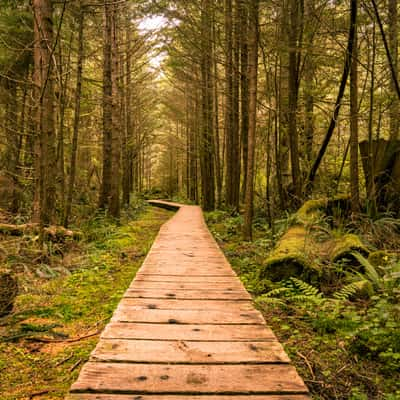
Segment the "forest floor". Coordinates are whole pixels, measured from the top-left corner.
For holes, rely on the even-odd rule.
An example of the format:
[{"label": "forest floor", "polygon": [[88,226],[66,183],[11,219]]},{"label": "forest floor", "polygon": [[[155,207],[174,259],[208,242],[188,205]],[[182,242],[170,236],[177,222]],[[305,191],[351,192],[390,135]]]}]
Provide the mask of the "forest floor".
[{"label": "forest floor", "polygon": [[[353,400],[391,400],[400,399],[400,319],[399,272],[393,275],[393,280],[380,280],[381,285],[370,298],[350,301],[346,299],[340,300],[333,298],[332,293],[324,293],[323,285],[310,285],[300,280],[291,280],[275,283],[266,280],[260,281],[258,271],[269,253],[290,224],[288,219],[277,221],[274,234],[262,218],[255,220],[254,242],[243,242],[241,232],[242,218],[222,211],[206,213],[208,226],[233,267],[248,290],[253,296],[258,307],[284,347],[310,390],[314,400],[348,399]],[[324,266],[333,270],[341,268],[341,265]],[[399,261],[398,256],[394,264],[398,271]],[[387,243],[390,238],[387,234],[384,239]]]},{"label": "forest floor", "polygon": [[0,246],[3,265],[17,273],[20,292],[16,300],[13,313],[0,319],[0,400],[35,399],[62,399],[77,376],[80,368],[87,360],[98,340],[100,333],[110,318],[120,299],[141,265],[161,225],[171,216],[170,212],[150,207],[142,208],[128,213],[119,226],[103,217],[93,218],[78,228],[83,231],[84,239],[79,242],[70,241],[63,244],[53,244],[47,249],[46,257],[39,256],[33,239],[26,237],[20,238],[0,237]]}]

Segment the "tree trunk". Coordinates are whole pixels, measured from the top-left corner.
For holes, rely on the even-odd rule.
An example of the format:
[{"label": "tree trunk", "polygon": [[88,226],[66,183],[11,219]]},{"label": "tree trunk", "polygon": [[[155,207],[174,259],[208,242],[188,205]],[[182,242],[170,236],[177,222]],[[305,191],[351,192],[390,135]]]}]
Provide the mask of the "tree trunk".
[{"label": "tree trunk", "polygon": [[53,24],[52,15],[53,9],[51,0],[33,0],[34,22],[34,35],[35,39],[34,48],[34,57],[35,73],[34,82],[36,87],[37,111],[36,121],[38,140],[38,161],[37,165],[39,169],[37,177],[37,184],[35,187],[37,203],[37,211],[39,215],[40,225],[43,227],[48,225],[52,222],[56,195],[55,181],[56,165],[54,119],[54,91],[52,74],[53,72],[53,63],[52,59],[53,47]]},{"label": "tree trunk", "polygon": [[240,48],[240,66],[241,88],[240,92],[241,96],[240,102],[241,106],[241,130],[240,128],[241,135],[242,157],[243,173],[241,199],[244,201],[245,197],[247,177],[248,147],[248,137],[249,115],[249,93],[248,70],[248,60],[249,56],[248,51],[248,9],[246,0],[239,0],[240,9],[239,13],[241,20],[240,25],[241,29]]},{"label": "tree trunk", "polygon": [[[357,36],[357,19],[354,20],[354,30],[355,32],[354,37],[353,50],[351,62],[350,81],[350,160],[350,181],[351,203],[352,212],[357,213],[359,210],[360,203],[359,192],[359,175],[358,152],[358,76],[358,59]],[[358,0],[352,0],[356,3],[355,7],[358,7]]]},{"label": "tree trunk", "polygon": [[258,19],[259,0],[250,0],[249,13],[250,20],[249,29],[249,120],[248,143],[248,157],[247,180],[245,202],[245,210],[243,232],[244,240],[252,240],[252,235],[253,206],[254,188],[254,170],[255,162],[254,158],[255,154],[256,127],[257,121],[257,82],[258,60],[258,38],[259,34]]},{"label": "tree trunk", "polygon": [[345,57],[345,63],[338,94],[335,103],[333,114],[328,128],[316,159],[313,164],[309,172],[307,182],[307,193],[311,192],[313,186],[317,171],[324,156],[329,143],[334,131],[339,114],[340,108],[350,70],[353,51],[355,32],[355,22],[357,18],[357,0],[351,0],[350,20],[350,24],[347,47]]},{"label": "tree trunk", "polygon": [[298,99],[299,77],[298,63],[299,53],[298,45],[299,27],[299,2],[296,0],[290,0],[290,10],[289,15],[290,17],[288,41],[289,47],[289,80],[288,85],[289,89],[288,94],[288,107],[289,111],[288,116],[288,132],[290,147],[291,171],[294,197],[294,204],[297,205],[301,202],[302,193],[302,188],[300,168],[298,140],[297,123],[297,107]]},{"label": "tree trunk", "polygon": [[[389,0],[388,3],[389,45],[392,60],[393,68],[395,76],[398,78],[398,21],[397,0]],[[391,93],[391,98],[390,111],[390,132],[389,130],[390,139],[393,140],[398,139],[399,135],[400,106],[400,102],[396,92],[396,88],[394,79],[392,77],[391,81],[391,85],[390,89]]]},{"label": "tree trunk", "polygon": [[83,44],[84,16],[84,11],[82,5],[82,0],[79,1],[78,20],[78,44],[77,65],[76,86],[75,97],[74,114],[73,131],[70,166],[70,173],[68,185],[67,201],[66,202],[65,211],[64,226],[68,227],[71,212],[75,181],[76,173],[77,156],[79,131],[80,115],[81,102],[82,82],[83,58],[83,53],[84,49]]},{"label": "tree trunk", "polygon": [[202,204],[205,211],[213,210],[215,206],[215,181],[214,158],[213,118],[213,101],[212,78],[212,63],[209,56],[212,50],[211,38],[212,34],[211,29],[211,5],[210,0],[202,0],[201,19],[201,77],[202,82],[201,86],[202,98],[202,118],[200,152],[200,161],[202,188]]},{"label": "tree trunk", "polygon": [[120,109],[121,111],[120,102],[121,97],[120,92],[120,82],[118,48],[118,34],[119,12],[119,6],[115,1],[112,5],[112,89],[112,165],[111,169],[112,173],[111,188],[109,202],[109,214],[115,218],[120,218],[120,186],[121,149],[121,143],[120,132],[121,128],[120,124],[121,118]]},{"label": "tree trunk", "polygon": [[103,209],[107,207],[111,190],[111,186],[112,174],[111,170],[112,164],[112,83],[112,50],[111,46],[112,40],[112,5],[106,0],[104,2],[104,26],[103,49],[103,146],[102,150],[103,156],[102,179],[100,192],[99,207]]}]

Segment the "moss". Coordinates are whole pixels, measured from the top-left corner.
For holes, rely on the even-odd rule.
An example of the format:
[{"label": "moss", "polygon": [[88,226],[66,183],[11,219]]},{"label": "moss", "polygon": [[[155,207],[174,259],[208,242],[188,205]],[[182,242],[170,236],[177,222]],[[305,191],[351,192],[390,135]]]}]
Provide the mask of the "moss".
[{"label": "moss", "polygon": [[297,216],[298,221],[304,224],[308,222],[316,216],[317,216],[320,211],[326,209],[328,203],[328,199],[313,199],[305,202],[296,213],[296,218]]},{"label": "moss", "polygon": [[369,251],[365,245],[363,244],[358,236],[354,234],[345,234],[340,238],[336,239],[331,251],[329,257],[331,261],[336,262],[342,261],[346,259],[349,260],[354,261],[354,258],[351,253],[356,251],[364,256],[368,256]]},{"label": "moss", "polygon": [[[76,380],[80,368],[88,358],[98,339],[98,336],[73,342],[64,342],[44,344],[34,342],[35,337],[43,337],[53,339],[76,338],[101,331],[111,316],[120,299],[143,261],[145,252],[150,246],[162,223],[169,219],[170,213],[149,207],[146,212],[141,214],[138,220],[119,226],[105,220],[93,221],[90,229],[96,232],[96,241],[81,243],[79,268],[74,269],[71,274],[44,281],[33,276],[24,293],[17,296],[15,304],[15,313],[8,316],[7,321],[0,328],[0,394],[1,400],[9,400],[30,398],[32,394],[42,391],[49,394],[42,398],[63,399],[71,383]],[[121,251],[129,255],[132,248],[141,255],[133,257],[121,257]],[[29,337],[33,341],[24,341],[24,337]]]},{"label": "moss", "polygon": [[283,236],[265,261],[264,265],[260,270],[259,275],[260,279],[268,278],[272,281],[284,280],[292,276],[301,277],[306,280],[314,280],[319,274],[318,268],[308,259],[306,249],[307,245],[308,233],[304,227],[300,226],[292,226]]},{"label": "moss", "polygon": [[375,267],[383,267],[389,265],[393,259],[393,254],[390,253],[386,251],[380,250],[379,251],[375,251],[370,253],[368,257],[368,261]]}]

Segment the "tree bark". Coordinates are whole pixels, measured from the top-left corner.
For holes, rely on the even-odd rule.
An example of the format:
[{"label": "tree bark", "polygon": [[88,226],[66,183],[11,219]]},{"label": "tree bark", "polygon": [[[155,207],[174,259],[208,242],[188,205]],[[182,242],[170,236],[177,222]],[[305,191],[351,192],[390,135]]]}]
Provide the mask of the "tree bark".
[{"label": "tree bark", "polygon": [[200,152],[200,161],[202,188],[202,204],[205,211],[213,210],[215,206],[215,181],[214,158],[213,118],[213,102],[212,79],[212,64],[209,56],[212,50],[211,37],[211,4],[210,0],[202,0],[201,17],[201,74],[202,80],[201,84],[202,100],[202,118]]},{"label": "tree bark", "polygon": [[249,11],[250,22],[249,27],[249,120],[248,143],[248,157],[247,180],[245,202],[245,210],[243,232],[244,240],[252,240],[252,234],[253,208],[254,186],[255,146],[257,118],[257,82],[258,60],[258,41],[259,33],[258,20],[259,0],[250,0]]},{"label": "tree bark", "polygon": [[52,222],[56,195],[55,179],[56,167],[54,117],[54,89],[52,76],[53,70],[53,63],[52,59],[53,51],[53,22],[52,18],[53,10],[51,0],[33,0],[34,22],[34,35],[35,39],[34,48],[34,60],[35,72],[34,81],[36,88],[36,101],[37,107],[36,126],[38,145],[38,163],[35,165],[39,168],[37,176],[37,184],[35,187],[37,203],[36,211],[39,216],[40,225],[43,227],[48,225]]},{"label": "tree bark", "polygon": [[[350,181],[351,203],[352,212],[356,213],[359,212],[360,201],[359,194],[359,174],[358,151],[358,75],[358,58],[357,35],[357,18],[355,18],[354,23],[354,39],[352,56],[351,60],[350,83],[350,159]],[[354,6],[358,8],[358,0],[352,0],[357,4]]]},{"label": "tree bark", "polygon": [[73,195],[76,175],[76,170],[78,146],[79,130],[80,116],[81,102],[82,82],[83,60],[84,45],[83,44],[84,18],[84,11],[82,5],[82,0],[79,0],[78,21],[78,43],[77,68],[75,98],[74,112],[73,131],[70,166],[70,173],[68,187],[67,199],[65,209],[64,226],[68,227],[71,212]]},{"label": "tree bark", "polygon": [[111,185],[112,173],[111,169],[112,165],[112,83],[112,49],[111,45],[112,41],[112,4],[109,3],[108,0],[104,0],[104,25],[103,48],[103,117],[103,136],[102,151],[103,155],[102,178],[99,201],[99,208],[104,209],[108,206],[109,198],[111,190]]},{"label": "tree bark", "polygon": [[[398,80],[398,19],[397,0],[388,0],[388,14],[389,36],[389,47],[392,60],[394,74]],[[391,93],[390,115],[390,129],[389,133],[391,141],[399,138],[400,110],[400,102],[396,92],[396,85],[394,80],[392,77],[390,88]]]}]

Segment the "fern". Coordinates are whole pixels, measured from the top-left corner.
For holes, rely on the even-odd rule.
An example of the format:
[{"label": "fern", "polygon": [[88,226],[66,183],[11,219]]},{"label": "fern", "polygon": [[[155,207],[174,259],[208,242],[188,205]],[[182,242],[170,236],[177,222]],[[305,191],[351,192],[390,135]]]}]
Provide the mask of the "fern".
[{"label": "fern", "polygon": [[300,292],[303,295],[310,298],[316,298],[321,299],[323,296],[319,289],[306,282],[305,282],[300,279],[293,277],[290,280]]},{"label": "fern", "polygon": [[365,274],[369,281],[376,287],[380,286],[382,281],[380,276],[374,266],[364,257],[359,253],[357,252],[353,252],[351,253],[364,268],[365,270]]},{"label": "fern", "polygon": [[367,281],[365,280],[361,280],[359,281],[353,282],[344,286],[338,291],[334,293],[333,298],[337,300],[345,301],[349,299],[355,295],[358,291],[362,290],[364,286]]},{"label": "fern", "polygon": [[285,305],[284,301],[276,297],[270,297],[268,292],[266,294],[259,296],[255,299],[255,302],[258,304],[269,304]]}]

